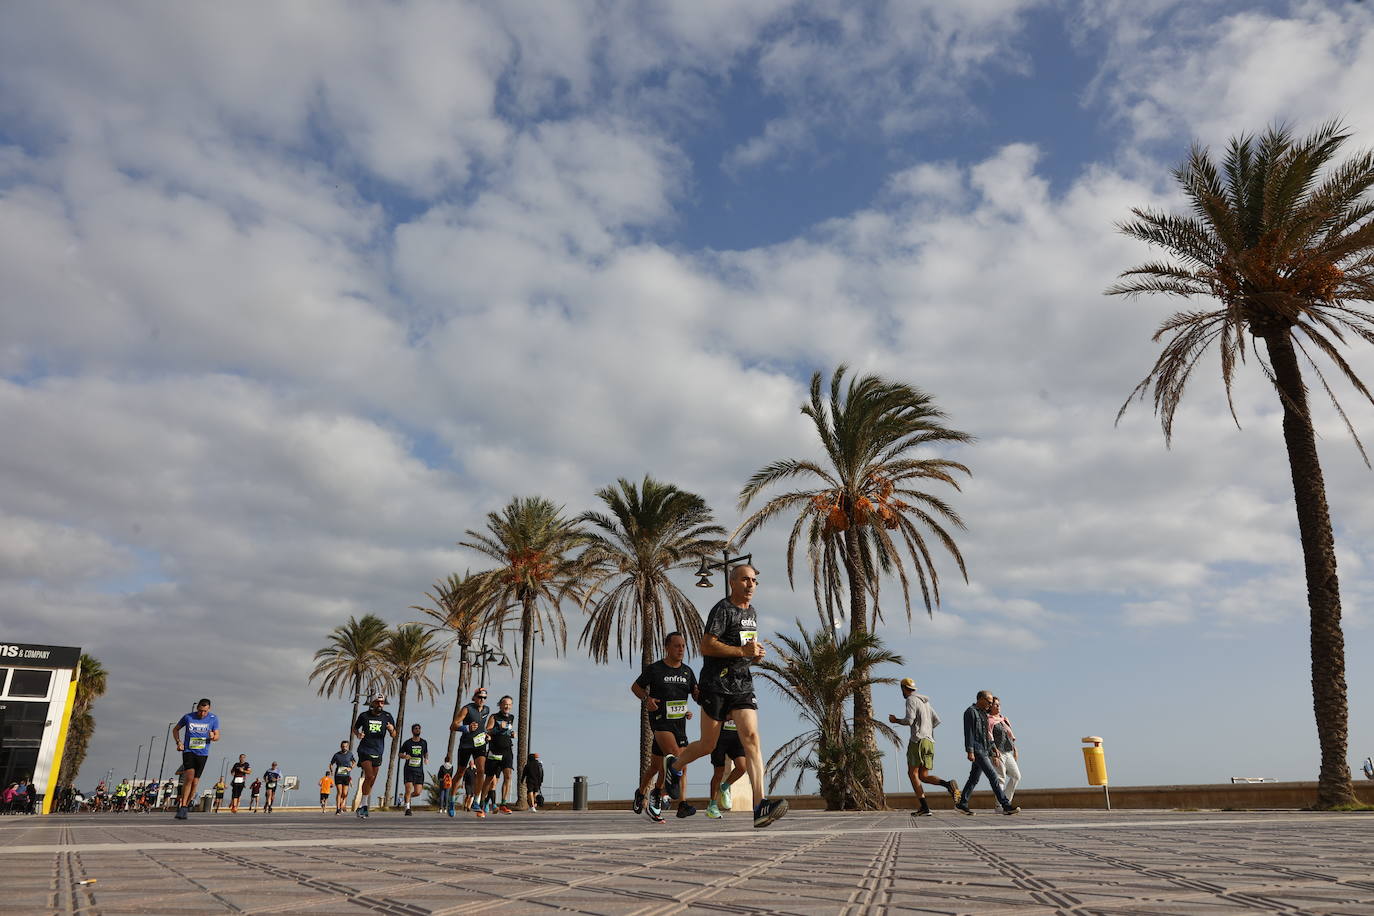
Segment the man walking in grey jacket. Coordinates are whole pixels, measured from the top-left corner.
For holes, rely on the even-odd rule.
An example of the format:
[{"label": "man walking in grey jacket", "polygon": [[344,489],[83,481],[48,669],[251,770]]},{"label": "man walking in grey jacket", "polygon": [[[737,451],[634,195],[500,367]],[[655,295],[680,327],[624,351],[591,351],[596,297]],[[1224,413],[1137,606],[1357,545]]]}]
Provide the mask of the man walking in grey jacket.
[{"label": "man walking in grey jacket", "polygon": [[902,718],[889,714],[889,723],[911,726],[907,752],[908,774],[920,806],[911,816],[930,816],[931,812],[921,783],[943,786],[948,791],[956,804],[960,801],[960,792],[952,780],[943,781],[932,773],[934,758],[934,728],[940,724],[940,718],[931,705],[928,697],[918,694],[913,678],[905,678],[899,683],[905,702],[905,713]]},{"label": "man walking in grey jacket", "polygon": [[961,800],[955,804],[956,809],[967,815],[973,814],[969,804],[971,794],[981,774],[986,776],[1002,812],[1011,815],[1018,813],[1021,809],[1013,805],[1005,796],[991,760],[999,753],[993,746],[987,713],[992,704],[992,696],[989,691],[983,690],[978,692],[975,703],[965,711],[963,719],[964,739],[967,757],[972,764],[970,774],[963,788]]}]

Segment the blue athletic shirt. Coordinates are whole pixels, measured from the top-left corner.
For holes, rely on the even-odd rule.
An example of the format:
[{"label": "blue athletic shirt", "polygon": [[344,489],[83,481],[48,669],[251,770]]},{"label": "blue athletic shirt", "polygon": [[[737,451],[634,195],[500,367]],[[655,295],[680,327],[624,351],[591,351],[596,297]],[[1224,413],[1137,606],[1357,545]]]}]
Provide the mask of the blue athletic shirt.
[{"label": "blue athletic shirt", "polygon": [[209,756],[211,739],[211,732],[219,730],[219,721],[216,715],[212,712],[206,714],[205,718],[198,718],[193,714],[189,713],[184,715],[178,722],[177,729],[185,728],[186,732],[183,743],[186,752],[202,756]]},{"label": "blue athletic shirt", "polygon": [[332,757],[330,763],[334,771],[336,778],[347,778],[350,776],[352,767],[356,764],[356,758],[350,753],[340,751],[335,753]]},{"label": "blue athletic shirt", "polygon": [[355,723],[355,731],[362,733],[358,749],[359,754],[376,755],[384,753],[385,743],[387,735],[386,727],[390,725],[394,726],[395,721],[389,711],[369,709],[360,714]]}]

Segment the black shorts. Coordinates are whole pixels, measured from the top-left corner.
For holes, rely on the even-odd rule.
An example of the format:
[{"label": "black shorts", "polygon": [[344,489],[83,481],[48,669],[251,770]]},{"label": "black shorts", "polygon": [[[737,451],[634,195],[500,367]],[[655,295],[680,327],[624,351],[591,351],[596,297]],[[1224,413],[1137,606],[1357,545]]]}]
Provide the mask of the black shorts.
[{"label": "black shorts", "polygon": [[231,784],[232,797],[236,799],[240,798],[245,788],[244,784],[239,783],[237,784]]},{"label": "black shorts", "polygon": [[[691,742],[687,741],[685,723],[680,727],[667,727],[655,730],[652,751],[652,756],[661,758],[669,754],[676,754],[680,748],[687,746]],[[665,749],[660,745],[659,735],[661,731],[670,732],[675,736],[678,746]]]},{"label": "black shorts", "polygon": [[274,784],[270,784],[265,786],[265,791],[270,794],[275,792],[277,790],[277,786]]},{"label": "black shorts", "polygon": [[208,755],[202,755],[189,751],[183,751],[182,772],[193,771],[198,779],[203,773],[208,761]]},{"label": "black shorts", "polygon": [[425,780],[423,768],[412,768],[408,766],[403,768],[403,782],[418,785],[424,785]]},{"label": "black shorts", "polygon": [[323,791],[320,795],[320,800],[322,803],[328,800],[329,796],[329,793]]},{"label": "black shorts", "polygon": [[[458,750],[458,755],[456,763],[456,768],[460,770],[464,769],[470,760],[480,761],[484,761],[487,755],[488,749],[486,745],[479,747],[474,747],[470,746],[466,747],[460,746]],[[483,767],[486,764],[480,763]]]},{"label": "black shorts", "polygon": [[746,755],[737,731],[722,729],[716,746],[711,755],[711,762],[714,767],[721,767],[733,760]]},{"label": "black shorts", "polygon": [[339,787],[348,787],[351,782],[351,775],[339,775],[335,777],[335,785]]},{"label": "black shorts", "polygon": [[359,764],[370,763],[376,768],[380,768],[382,763],[382,758],[384,754],[384,749],[375,753],[371,753],[360,750],[358,754]]},{"label": "black shorts", "polygon": [[729,694],[709,693],[702,689],[700,696],[700,705],[703,713],[714,720],[723,722],[731,711],[738,709],[749,709],[758,710],[755,693]]},{"label": "black shorts", "polygon": [[497,774],[504,770],[514,768],[514,749],[508,745],[494,744],[489,747],[487,756],[486,773],[490,775]]}]

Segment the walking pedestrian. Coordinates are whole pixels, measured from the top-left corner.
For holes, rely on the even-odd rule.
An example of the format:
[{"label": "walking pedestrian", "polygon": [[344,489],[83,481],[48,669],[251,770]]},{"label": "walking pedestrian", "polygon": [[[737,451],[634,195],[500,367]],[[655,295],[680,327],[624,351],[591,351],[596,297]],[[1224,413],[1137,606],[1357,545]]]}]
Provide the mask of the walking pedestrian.
[{"label": "walking pedestrian", "polygon": [[1003,783],[1003,792],[1007,800],[1011,801],[1021,778],[1021,772],[1019,766],[1019,754],[1010,722],[1002,714],[999,697],[993,697],[988,717],[992,735],[992,744],[997,753],[993,760],[994,767]]},{"label": "walking pedestrian", "polygon": [[438,811],[441,815],[447,813],[450,817],[454,816],[452,799],[453,795],[454,767],[450,756],[446,755],[437,772],[437,780],[440,790]]},{"label": "walking pedestrian", "polygon": [[963,723],[964,739],[967,758],[972,764],[969,776],[962,790],[962,797],[954,807],[965,815],[973,815],[970,805],[971,794],[981,776],[986,776],[1003,814],[1012,815],[1022,810],[1014,805],[1004,796],[992,759],[997,753],[991,742],[991,733],[988,721],[988,712],[993,704],[990,691],[982,690],[977,693],[975,702],[964,712]]},{"label": "walking pedestrian", "polygon": [[543,766],[537,753],[531,752],[524,766],[521,780],[526,787],[527,803],[527,809],[532,812],[537,812],[543,804],[543,798],[541,792],[543,779],[545,775]]},{"label": "walking pedestrian", "polygon": [[930,816],[931,812],[922,784],[938,785],[946,789],[956,804],[960,801],[960,793],[953,780],[942,780],[933,773],[935,753],[934,730],[940,723],[940,718],[931,705],[928,697],[918,693],[914,679],[909,677],[901,679],[900,688],[905,701],[905,710],[902,717],[888,715],[889,723],[910,726],[910,735],[906,751],[909,778],[918,801],[918,807],[912,816]]}]

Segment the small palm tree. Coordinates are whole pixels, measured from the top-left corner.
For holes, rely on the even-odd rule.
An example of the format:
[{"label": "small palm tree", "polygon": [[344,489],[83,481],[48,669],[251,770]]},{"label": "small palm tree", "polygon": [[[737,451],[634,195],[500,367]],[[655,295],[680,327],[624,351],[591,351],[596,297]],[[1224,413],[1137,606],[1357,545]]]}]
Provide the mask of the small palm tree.
[{"label": "small palm tree", "polygon": [[328,636],[328,644],[314,654],[316,665],[307,679],[312,682],[320,680],[317,695],[331,697],[352,693],[352,713],[346,733],[347,740],[352,740],[353,726],[357,719],[360,699],[365,690],[370,693],[386,689],[387,679],[381,668],[381,654],[388,637],[388,629],[384,620],[374,614],[366,614],[360,620],[350,616],[348,622],[335,628]]},{"label": "small palm tree", "polygon": [[[591,526],[582,560],[586,566],[588,619],[580,638],[598,664],[608,663],[612,640],[619,659],[638,650],[643,668],[651,664],[666,635],[667,614],[672,614],[673,629],[683,634],[690,648],[699,644],[704,623],[694,605],[669,578],[671,570],[691,568],[698,557],[722,550],[724,529],[713,523],[710,509],[702,497],[646,476],[639,485],[623,479],[596,492],[610,513],[586,512],[578,520]],[[641,708],[640,773],[648,766],[653,738],[647,711]]]},{"label": "small palm tree", "polygon": [[[805,459],[781,459],[757,471],[740,492],[739,507],[742,512],[768,487],[801,477],[806,485],[771,497],[741,524],[735,536],[742,543],[767,522],[785,514],[793,517],[787,549],[787,577],[794,585],[794,555],[798,540],[805,538],[812,575],[813,595],[823,626],[839,627],[839,613],[847,596],[851,635],[867,634],[882,618],[878,600],[882,576],[895,573],[901,586],[908,620],[911,614],[910,576],[915,578],[928,614],[940,600],[939,574],[931,551],[931,537],[950,555],[967,582],[967,568],[950,530],[965,527],[952,505],[923,488],[931,482],[960,489],[955,474],[972,474],[964,464],[938,457],[916,457],[917,450],[974,442],[971,435],[948,427],[932,396],[916,387],[870,375],[852,378],[846,388],[843,383],[848,368],[841,364],[832,375],[828,400],[823,396],[821,372],[813,373],[809,400],[800,411],[812,421],[826,457],[824,463]],[[857,736],[875,752],[872,692],[863,687],[854,694],[854,719]],[[881,797],[881,771],[873,793]]]},{"label": "small palm tree", "polygon": [[[564,517],[562,509],[543,497],[516,497],[499,513],[488,513],[486,532],[467,530],[468,540],[459,543],[496,561],[497,567],[472,576],[478,604],[486,610],[493,628],[503,637],[509,616],[518,610],[517,628],[521,634],[519,708],[517,714],[517,761],[527,760],[532,723],[532,691],[534,642],[537,636],[542,643],[546,627],[553,634],[556,652],[566,646],[566,623],[560,608],[564,599],[581,600],[582,566],[573,553],[584,544],[585,536],[577,522]],[[519,797],[522,809],[526,804],[522,776]]]},{"label": "small palm tree", "polygon": [[[455,645],[459,651],[459,681],[455,696],[453,719],[457,719],[468,696],[471,673],[470,647],[479,642],[479,635],[486,627],[489,616],[486,607],[481,604],[470,573],[463,576],[451,575],[433,585],[433,591],[425,594],[433,606],[412,606],[412,610],[420,610],[432,620],[431,627],[436,633],[444,633],[445,666]],[[449,731],[446,756],[452,759],[457,733]]]},{"label": "small palm tree", "polygon": [[[1163,322],[1153,339],[1169,338],[1156,362],[1120,410],[1153,389],[1153,402],[1169,444],[1175,414],[1196,363],[1216,344],[1228,404],[1235,370],[1251,346],[1282,407],[1282,428],[1291,471],[1308,591],[1313,698],[1321,755],[1317,807],[1328,808],[1356,803],[1347,760],[1348,714],[1344,644],[1333,532],[1303,371],[1303,362],[1328,394],[1363,455],[1364,449],[1314,357],[1324,355],[1361,396],[1374,403],[1374,397],[1339,350],[1348,336],[1374,345],[1374,315],[1351,304],[1374,300],[1374,152],[1360,152],[1338,163],[1336,158],[1350,133],[1333,121],[1298,141],[1287,128],[1271,128],[1257,138],[1247,135],[1231,139],[1220,170],[1206,148],[1196,145],[1174,175],[1190,204],[1189,216],[1134,208],[1135,219],[1117,226],[1125,234],[1166,250],[1174,259],[1146,263],[1124,272],[1107,294],[1131,297],[1148,293],[1212,299],[1219,308],[1175,313]],[[1263,341],[1268,363],[1257,351]]]},{"label": "small palm tree", "polygon": [[76,693],[59,772],[59,784],[64,785],[76,782],[95,729],[95,721],[91,710],[96,699],[105,694],[108,686],[108,672],[97,658],[83,652],[78,660]]},{"label": "small palm tree", "polygon": [[413,623],[398,626],[390,632],[382,651],[382,662],[392,683],[396,684],[399,697],[396,718],[396,733],[392,740],[384,784],[388,788],[384,793],[383,808],[387,807],[396,793],[392,777],[402,741],[408,739],[409,731],[406,722],[406,710],[409,687],[414,684],[418,701],[428,695],[432,700],[439,687],[427,673],[429,666],[444,657],[445,647],[437,641],[433,630],[422,625]]},{"label": "small palm tree", "polygon": [[[797,620],[799,636],[780,636],[780,642],[768,642],[776,658],[758,663],[757,675],[774,685],[794,706],[810,729],[783,744],[768,760],[769,792],[789,769],[797,770],[797,790],[807,772],[815,773],[829,810],[853,807],[864,809],[883,808],[885,801],[880,790],[875,792],[874,772],[881,772],[881,755],[858,735],[854,718],[846,715],[846,704],[860,692],[878,685],[896,683],[894,678],[877,676],[876,669],[885,664],[903,664],[903,658],[885,648],[876,633],[855,633],[839,638],[832,628],[823,626],[812,634]],[[898,737],[886,723],[874,722],[875,728],[896,745]]]}]

